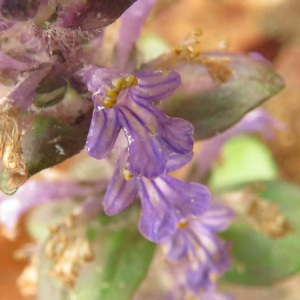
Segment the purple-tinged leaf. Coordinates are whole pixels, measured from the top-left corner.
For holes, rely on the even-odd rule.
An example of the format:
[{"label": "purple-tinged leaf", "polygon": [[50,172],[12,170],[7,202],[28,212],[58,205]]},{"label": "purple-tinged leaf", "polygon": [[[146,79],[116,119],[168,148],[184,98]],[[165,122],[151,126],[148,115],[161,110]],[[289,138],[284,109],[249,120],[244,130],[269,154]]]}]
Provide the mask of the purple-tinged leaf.
[{"label": "purple-tinged leaf", "polygon": [[34,17],[37,13],[41,0],[2,0],[0,3],[0,7],[1,15],[5,18],[14,20],[19,21],[25,21],[34,18]]},{"label": "purple-tinged leaf", "polygon": [[[252,55],[223,53],[219,53],[210,53],[202,54],[203,58],[211,62],[215,60],[216,62],[213,69],[208,70],[205,64],[189,63],[168,62],[169,67],[173,67],[181,75],[182,85],[175,95],[167,101],[163,101],[163,109],[167,114],[185,119],[191,122],[195,128],[195,139],[206,139],[223,131],[238,121],[248,112],[265,101],[283,88],[284,84],[282,79],[272,68],[269,63],[259,57]],[[214,80],[213,76],[222,71],[223,64],[217,65],[222,60],[224,62],[228,61],[228,67],[232,75],[223,81]],[[163,63],[162,58],[160,63]]]},{"label": "purple-tinged leaf", "polygon": [[89,0],[82,2],[72,3],[72,1],[62,4],[62,8],[58,15],[57,21],[57,25],[65,28],[72,29],[79,29],[84,31],[93,30],[98,30],[103,28],[113,23],[116,19],[120,17],[122,13],[132,5],[136,0],[117,0],[113,1],[101,0]]},{"label": "purple-tinged leaf", "polygon": [[22,70],[26,70],[30,65],[30,64],[22,62],[0,51],[0,70],[5,69],[11,69]]}]

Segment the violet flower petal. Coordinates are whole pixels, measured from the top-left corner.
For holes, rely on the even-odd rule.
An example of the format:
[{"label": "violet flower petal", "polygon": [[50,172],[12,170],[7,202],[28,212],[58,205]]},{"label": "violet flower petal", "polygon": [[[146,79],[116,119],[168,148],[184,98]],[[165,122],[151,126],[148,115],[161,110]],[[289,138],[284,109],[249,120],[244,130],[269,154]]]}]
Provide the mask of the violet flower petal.
[{"label": "violet flower petal", "polygon": [[136,101],[144,101],[157,102],[162,100],[171,95],[174,91],[181,83],[180,75],[174,71],[162,72],[164,71],[142,71],[140,72],[136,72],[135,75],[138,80],[138,84],[130,89],[130,93],[132,98]]},{"label": "violet flower petal", "polygon": [[203,213],[209,208],[210,194],[206,187],[197,183],[184,182],[166,175],[163,175],[153,180],[142,179],[138,180],[139,188],[139,193],[142,205],[142,213],[139,225],[140,232],[148,239],[154,242],[159,242],[167,236],[174,234],[176,231],[178,222],[183,219],[193,216],[201,215]]},{"label": "violet flower petal", "polygon": [[198,293],[199,289],[208,290],[213,290],[215,287],[215,283],[213,283],[209,277],[210,275],[210,270],[206,267],[200,263],[199,263],[196,269],[189,269],[187,272],[187,281],[189,289],[193,291],[196,295]]},{"label": "violet flower petal", "polygon": [[116,78],[122,76],[111,69],[94,66],[89,66],[80,71],[78,75],[80,76],[82,81],[86,84],[88,90],[95,93],[102,89],[105,89],[108,80],[112,80]]},{"label": "violet flower petal", "polygon": [[107,110],[103,109],[99,111],[96,106],[94,110],[89,131],[85,148],[89,156],[99,159],[106,157],[111,151],[114,145],[119,133],[121,126],[117,114],[117,110]]},{"label": "violet flower petal", "polygon": [[[138,193],[137,190],[137,185],[135,177],[129,180],[125,180],[123,172],[125,168],[125,161],[126,155],[121,155],[116,165],[114,173],[107,188],[106,193],[104,197],[103,203],[104,207],[104,212],[108,215],[112,215],[117,214],[129,206],[135,199]],[[123,154],[125,154],[123,150]]]},{"label": "violet flower petal", "polygon": [[194,132],[194,128],[192,124],[184,119],[169,117],[165,114],[159,111],[157,111],[156,115],[160,125],[160,133],[163,139],[166,143],[170,151],[180,154],[186,154],[192,151],[194,142],[193,136]]},{"label": "violet flower petal", "polygon": [[165,173],[168,156],[173,152],[184,154],[191,152],[193,145],[193,128],[191,124],[184,120],[176,118],[170,118],[161,112],[155,107],[149,104],[137,104],[132,101],[128,101],[127,106],[123,106],[120,110],[122,117],[120,120],[129,144],[128,149],[128,162],[127,166],[130,172],[136,176],[144,176],[148,178],[155,178],[161,174]]},{"label": "violet flower petal", "polygon": [[150,11],[152,7],[156,0],[140,0],[135,3],[122,15],[121,19],[121,23],[119,35],[117,45],[118,65],[121,70],[127,69],[128,61],[132,52],[134,45],[138,38],[140,34],[142,26]]},{"label": "violet flower petal", "polygon": [[[128,153],[127,168],[134,176],[144,176],[148,178],[154,178],[164,173],[165,171],[167,160],[170,153],[169,149],[164,149],[162,139],[158,132],[159,125],[154,114],[156,109],[150,106],[142,107],[135,105],[130,107],[122,107],[122,111],[120,108],[120,114],[123,116],[120,119],[124,132],[128,141]],[[139,115],[135,114],[137,108],[139,111]]]},{"label": "violet flower petal", "polygon": [[171,153],[168,158],[168,161],[166,167],[166,171],[167,173],[172,172],[178,169],[179,169],[185,165],[190,162],[193,157],[194,153],[192,152],[190,152],[186,154]]},{"label": "violet flower petal", "polygon": [[31,101],[35,91],[39,84],[51,70],[51,65],[41,65],[40,68],[29,72],[18,82],[6,97],[12,105],[15,105],[24,109],[28,108],[31,104]]},{"label": "violet flower petal", "polygon": [[206,213],[201,216],[201,224],[206,227],[206,228],[212,232],[220,232],[225,230],[229,225],[235,217],[235,215],[233,211],[229,208],[223,205],[220,205],[214,204]]}]

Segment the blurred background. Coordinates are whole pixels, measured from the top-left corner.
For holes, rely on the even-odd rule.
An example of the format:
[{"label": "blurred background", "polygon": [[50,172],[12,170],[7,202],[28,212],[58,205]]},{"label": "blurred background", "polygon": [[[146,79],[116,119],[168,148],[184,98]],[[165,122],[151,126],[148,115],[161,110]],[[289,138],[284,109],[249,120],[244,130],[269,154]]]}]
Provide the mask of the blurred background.
[{"label": "blurred background", "polygon": [[[245,0],[241,1],[233,0],[157,0],[157,4],[145,28],[145,33],[153,33],[164,39],[171,47],[183,39],[195,28],[201,28],[203,32],[201,47],[202,51],[211,50],[223,50],[235,52],[259,52],[273,64],[275,70],[284,78],[286,85],[284,90],[267,102],[264,106],[271,114],[275,118],[283,122],[286,126],[285,130],[276,133],[276,138],[267,142],[279,167],[281,178],[295,183],[300,184],[300,141],[299,137],[300,129],[300,0]],[[30,299],[21,297],[16,285],[16,281],[26,263],[14,259],[14,252],[31,241],[24,227],[26,216],[24,216],[20,225],[20,234],[16,241],[8,241],[0,236],[0,298],[9,300]],[[242,287],[227,285],[222,286],[223,290],[230,292],[238,299],[270,299],[299,300],[300,276],[295,276],[266,288]]]}]

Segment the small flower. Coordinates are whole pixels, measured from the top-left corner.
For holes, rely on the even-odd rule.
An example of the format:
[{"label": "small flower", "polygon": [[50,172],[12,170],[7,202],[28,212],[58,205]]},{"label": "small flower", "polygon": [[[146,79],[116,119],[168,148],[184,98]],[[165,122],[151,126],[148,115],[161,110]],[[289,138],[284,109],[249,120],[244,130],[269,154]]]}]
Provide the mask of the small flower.
[{"label": "small flower", "polygon": [[215,288],[215,282],[217,278],[230,268],[230,264],[228,251],[229,245],[221,240],[216,236],[216,232],[224,231],[235,216],[231,210],[224,206],[213,204],[210,209],[200,216],[180,220],[177,225],[178,231],[172,236],[163,241],[164,246],[167,251],[167,258],[171,261],[177,261],[176,269],[180,270],[180,274],[185,273],[184,277],[180,279],[179,285],[183,285],[196,296],[201,291],[213,291]]},{"label": "small flower", "polygon": [[197,161],[198,167],[196,177],[202,179],[206,175],[215,160],[218,156],[225,142],[231,138],[238,135],[246,133],[260,133],[264,135],[264,137],[269,139],[273,137],[272,129],[281,129],[283,128],[282,124],[271,117],[267,112],[260,108],[259,108],[252,111],[243,117],[241,121],[225,131],[218,135],[204,141],[199,155],[198,156]]},{"label": "small flower", "polygon": [[123,129],[128,141],[128,157],[126,166],[130,173],[136,176],[144,176],[148,178],[154,178],[165,173],[168,158],[171,153],[186,154],[192,150],[193,144],[193,126],[188,122],[182,119],[169,117],[163,113],[151,103],[157,102],[169,96],[180,83],[180,78],[178,74],[172,71],[165,73],[161,71],[143,71],[130,75],[123,76],[108,69],[96,67],[89,67],[81,74],[83,82],[87,85],[88,90],[93,92],[94,110],[86,145],[86,149],[89,155],[98,159],[106,157],[111,151],[113,147],[121,129]]},{"label": "small flower", "polygon": [[[154,242],[159,242],[176,232],[178,222],[182,219],[203,214],[209,207],[210,194],[207,188],[201,184],[195,183],[184,182],[166,175],[162,175],[152,180],[146,178],[128,177],[125,166],[124,154],[119,160],[112,178],[109,184],[103,201],[105,214],[113,215],[118,213],[133,203],[138,194],[141,201],[141,216],[139,224],[139,230],[146,238]],[[172,162],[172,169],[176,165]],[[183,162],[181,161],[178,166]]]},{"label": "small flower", "polygon": [[[30,209],[41,204],[50,202],[61,201],[68,198],[77,197],[85,199],[94,194],[99,193],[104,190],[104,184],[100,182],[94,185],[86,185],[73,181],[39,181],[31,180],[18,189],[16,193],[12,196],[0,195],[0,226],[6,236],[10,238],[14,238],[16,234],[16,226],[21,215]],[[95,203],[91,209],[91,203],[87,201],[80,211],[83,210],[85,214],[90,215],[97,205]],[[98,202],[101,202],[97,196]]]}]

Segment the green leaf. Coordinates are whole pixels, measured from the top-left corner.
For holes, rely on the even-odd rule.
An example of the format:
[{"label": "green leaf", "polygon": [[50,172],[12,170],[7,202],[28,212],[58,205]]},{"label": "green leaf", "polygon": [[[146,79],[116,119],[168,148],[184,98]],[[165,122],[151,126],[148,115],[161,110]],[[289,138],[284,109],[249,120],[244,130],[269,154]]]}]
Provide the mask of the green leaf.
[{"label": "green leaf", "polygon": [[55,105],[56,104],[63,100],[64,97],[67,90],[68,89],[64,86],[62,86],[48,93],[44,94],[37,94],[33,101],[36,107],[37,106],[39,108],[43,108]]},{"label": "green leaf", "polygon": [[[182,118],[191,122],[195,128],[195,139],[205,139],[223,131],[238,121],[248,112],[262,103],[282,89],[284,85],[282,80],[279,75],[274,72],[269,63],[262,59],[250,55],[223,53],[204,53],[202,56],[208,59],[224,59],[230,60],[229,65],[232,71],[232,75],[230,79],[222,83],[217,82],[213,80],[205,66],[197,63],[174,63],[175,70],[179,72],[181,76],[183,84],[171,99],[162,103],[164,111],[169,115]],[[162,59],[159,63],[163,63]]]},{"label": "green leaf", "polygon": [[[152,260],[155,248],[155,244],[148,241],[140,235],[134,224],[125,224],[123,223],[119,229],[109,230],[104,234],[100,234],[100,240],[98,231],[98,243],[101,241],[97,248],[97,258],[92,267],[80,277],[75,289],[76,299],[81,300],[109,300],[114,299],[123,300],[127,300],[131,299],[134,293],[145,276]],[[90,229],[88,232],[89,239],[93,240],[97,239],[97,233]],[[104,224],[112,225],[112,221],[104,220]],[[116,224],[111,227],[118,227]],[[117,224],[120,221],[116,220]]]},{"label": "green leaf", "polygon": [[87,132],[74,127],[61,120],[45,116],[37,116],[31,123],[25,134],[22,138],[22,147],[25,164],[30,176],[46,168],[53,166],[78,153],[84,146],[86,138]]},{"label": "green leaf", "polygon": [[268,285],[272,284],[276,281],[283,279],[300,271],[300,197],[300,188],[289,183],[277,181],[263,182],[263,189],[257,192],[260,197],[278,205],[283,214],[291,224],[293,228],[292,232],[280,238],[272,239],[260,233],[240,219],[230,227],[231,228],[222,235],[226,240],[232,241],[233,269],[229,272],[225,274],[224,279],[231,282],[249,285]]},{"label": "green leaf", "polygon": [[79,275],[73,289],[69,289],[65,286],[57,279],[49,275],[49,271],[53,268],[53,262],[45,257],[42,250],[40,257],[38,299],[47,299],[49,293],[56,296],[58,300],[110,300],[114,299],[123,300],[130,300],[147,273],[155,251],[156,244],[150,242],[140,235],[136,225],[139,216],[138,211],[134,208],[125,211],[118,215],[113,217],[102,215],[95,221],[91,222],[85,227],[77,228],[76,232],[83,234],[86,232],[86,237],[94,250],[95,258],[92,262],[84,264],[79,270]]},{"label": "green leaf", "polygon": [[217,163],[212,170],[208,185],[214,190],[223,189],[227,186],[233,186],[242,183],[260,180],[275,180],[278,176],[278,171],[269,149],[256,137],[248,135],[242,135],[231,139],[223,146],[220,162]]}]

